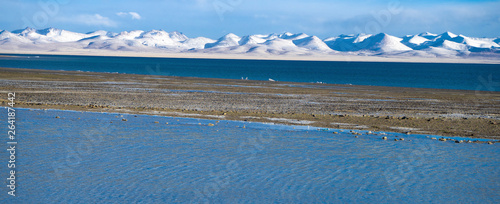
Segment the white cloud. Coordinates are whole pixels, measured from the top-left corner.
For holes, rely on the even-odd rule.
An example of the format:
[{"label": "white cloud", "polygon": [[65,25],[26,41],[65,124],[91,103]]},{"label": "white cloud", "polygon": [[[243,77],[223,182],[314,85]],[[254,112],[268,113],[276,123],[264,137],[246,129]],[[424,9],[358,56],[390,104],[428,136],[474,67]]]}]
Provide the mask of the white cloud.
[{"label": "white cloud", "polygon": [[128,13],[124,12],[119,12],[115,14],[119,16],[121,17],[124,17],[128,15]]},{"label": "white cloud", "polygon": [[119,12],[115,14],[121,17],[125,17],[130,16],[132,19],[139,20],[142,18],[137,12]]},{"label": "white cloud", "polygon": [[80,24],[94,26],[117,27],[117,23],[107,17],[103,16],[99,14],[82,14],[75,16],[62,18],[58,18],[58,21],[62,22],[66,22]]},{"label": "white cloud", "polygon": [[134,12],[129,12],[130,16],[131,14],[132,19],[135,19],[140,20],[141,18],[141,17],[138,13]]}]

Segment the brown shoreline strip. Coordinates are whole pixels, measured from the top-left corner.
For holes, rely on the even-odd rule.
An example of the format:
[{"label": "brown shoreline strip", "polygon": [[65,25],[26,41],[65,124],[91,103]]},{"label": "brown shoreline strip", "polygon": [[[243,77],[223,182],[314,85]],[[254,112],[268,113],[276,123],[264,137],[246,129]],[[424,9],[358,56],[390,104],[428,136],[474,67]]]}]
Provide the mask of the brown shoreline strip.
[{"label": "brown shoreline strip", "polygon": [[[0,93],[16,92],[18,107],[100,111],[205,118],[221,120],[240,120],[314,126],[329,128],[352,129],[399,132],[411,134],[429,134],[447,136],[461,136],[479,138],[500,139],[500,92],[389,87],[280,82],[159,76],[143,75],[41,70],[4,68],[0,68]],[[6,97],[0,98],[0,102],[4,107],[7,102]]]}]

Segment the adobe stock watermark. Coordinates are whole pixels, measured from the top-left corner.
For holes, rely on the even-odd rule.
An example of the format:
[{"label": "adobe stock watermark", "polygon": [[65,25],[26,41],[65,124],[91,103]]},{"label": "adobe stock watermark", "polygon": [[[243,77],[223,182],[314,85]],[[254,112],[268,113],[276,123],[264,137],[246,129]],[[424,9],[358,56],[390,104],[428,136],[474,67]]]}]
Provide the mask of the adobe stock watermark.
[{"label": "adobe stock watermark", "polygon": [[243,2],[243,0],[215,0],[212,4],[215,10],[219,17],[220,21],[224,21],[224,17],[225,13],[234,11],[236,7],[240,6]]},{"label": "adobe stock watermark", "polygon": [[24,16],[23,15],[22,19],[24,26],[22,27],[41,28],[45,27],[48,23],[50,18],[54,17],[58,14],[60,10],[60,6],[63,5],[67,4],[72,0],[38,0],[37,4],[39,8],[39,10],[34,13],[30,19]]},{"label": "adobe stock watermark", "polygon": [[148,64],[145,68],[148,74],[150,75],[154,75],[169,76],[169,73],[167,72],[162,71],[160,64],[156,64],[155,68],[154,69],[150,66]]},{"label": "adobe stock watermark", "polygon": [[354,27],[355,32],[360,33],[380,33],[384,27],[385,27],[389,26],[393,18],[393,16],[398,15],[403,11],[404,7],[402,6],[400,1],[392,1],[387,4],[387,5],[386,9],[383,9],[377,12],[372,11],[371,14],[373,18],[373,20],[367,22],[362,29],[358,26]]},{"label": "adobe stock watermark", "polygon": [[16,119],[16,109],[14,108],[16,96],[16,92],[9,92],[7,100],[8,100],[7,107],[5,107],[7,110],[7,125],[8,129],[6,135],[8,136],[7,145],[7,150],[9,153],[9,159],[7,164],[9,176],[7,179],[8,195],[16,196],[16,186],[17,188],[16,179],[16,157],[17,155],[16,150],[17,145],[16,124],[17,126]]},{"label": "adobe stock watermark", "polygon": [[66,143],[65,148],[66,152],[64,158],[62,158],[58,161],[53,161],[52,166],[54,172],[60,180],[65,174],[72,173],[74,168],[78,168],[81,163],[85,157],[91,157],[95,147],[100,145],[103,141],[103,135],[107,135],[110,131],[109,129],[110,123],[102,123],[101,127],[91,129],[88,131],[83,133],[84,138],[83,138],[74,146],[68,146]]},{"label": "adobe stock watermark", "polygon": [[[374,34],[382,32],[383,28],[388,27],[391,23],[394,17],[400,14],[404,9],[399,0],[395,0],[388,3],[385,9],[380,10],[371,12],[372,20],[368,21],[362,26],[356,25],[354,28],[355,33],[361,34],[364,33],[370,34]],[[347,43],[341,44],[339,50],[340,51],[363,50],[366,46],[370,44],[368,39],[358,43],[353,43],[355,44]]]},{"label": "adobe stock watermark", "polygon": [[227,162],[223,169],[216,171],[215,172],[212,168],[209,173],[210,177],[210,182],[204,184],[201,188],[193,190],[197,201],[204,203],[210,203],[214,198],[218,196],[221,191],[225,188],[229,187],[230,183],[233,178],[235,174],[240,168],[242,162],[250,161],[256,158],[258,153],[264,151],[266,146],[273,141],[275,136],[264,130],[260,130],[257,134],[249,136],[245,141],[241,142],[238,146],[237,151],[239,154],[243,154],[242,160],[238,160],[234,159]]},{"label": "adobe stock watermark", "polygon": [[479,85],[477,85],[474,94],[474,106],[477,108],[483,108],[480,106],[484,106],[485,99],[486,100],[491,100],[491,93],[487,91],[495,91],[499,89],[500,87],[500,81],[494,81],[493,76],[493,74],[490,74],[486,77],[482,76],[484,75],[479,75],[477,78],[478,82],[479,80]]},{"label": "adobe stock watermark", "polygon": [[[478,99],[481,95],[485,95],[487,93],[480,92],[481,90],[492,91],[496,91],[499,86],[500,88],[500,81],[494,81],[493,78],[493,74],[490,74],[486,77],[488,78],[483,77],[482,75],[478,76],[478,80],[480,83],[476,88],[475,93]],[[487,95],[489,95],[488,93]]]},{"label": "adobe stock watermark", "polygon": [[390,193],[388,193],[389,196],[397,194],[403,196],[407,194],[407,193],[412,190],[408,188],[412,185],[412,181],[420,180],[415,178],[420,175],[418,172],[419,169],[425,169],[424,165],[425,165],[427,158],[433,157],[437,156],[434,144],[417,142],[415,147],[411,152],[402,154],[398,154],[397,159],[397,164],[393,168],[389,168],[384,171],[384,176],[389,188]]}]

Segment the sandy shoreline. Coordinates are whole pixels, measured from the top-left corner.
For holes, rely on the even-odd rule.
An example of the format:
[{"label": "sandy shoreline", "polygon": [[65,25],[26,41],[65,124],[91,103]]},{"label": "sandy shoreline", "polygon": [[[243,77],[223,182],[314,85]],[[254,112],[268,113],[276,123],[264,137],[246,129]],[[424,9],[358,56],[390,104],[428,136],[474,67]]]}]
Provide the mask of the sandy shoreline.
[{"label": "sandy shoreline", "polygon": [[326,54],[304,55],[268,55],[236,54],[214,53],[209,53],[185,52],[181,53],[177,52],[143,52],[121,51],[91,50],[76,50],[72,51],[0,51],[0,54],[22,54],[45,55],[64,55],[87,56],[101,56],[124,57],[140,57],[163,58],[182,58],[205,59],[232,59],[255,60],[275,60],[298,61],[332,61],[355,62],[396,62],[419,63],[454,63],[477,64],[500,64],[500,59],[480,58],[436,58],[414,57],[396,56],[392,57],[372,56],[361,56],[338,53],[340,54]]},{"label": "sandy shoreline", "polygon": [[[494,92],[387,87],[340,85],[239,80],[121,74],[39,70],[0,68],[0,93],[17,92],[17,107],[44,109],[44,108],[84,111],[103,111],[108,112],[202,118],[222,120],[239,120],[332,128],[398,132],[412,134],[425,134],[495,139],[500,139],[500,107],[498,103],[500,92]],[[0,103],[6,107],[7,98],[0,98]]]}]

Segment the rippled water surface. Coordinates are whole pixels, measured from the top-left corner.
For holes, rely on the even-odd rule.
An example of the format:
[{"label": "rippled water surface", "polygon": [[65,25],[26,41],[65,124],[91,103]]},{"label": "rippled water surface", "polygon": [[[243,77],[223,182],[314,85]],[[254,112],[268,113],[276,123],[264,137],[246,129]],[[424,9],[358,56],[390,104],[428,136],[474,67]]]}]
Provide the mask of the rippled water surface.
[{"label": "rippled water surface", "polygon": [[[65,202],[81,203],[168,202],[195,203],[204,202],[227,203],[326,203],[353,202],[372,203],[376,202],[491,203],[500,203],[500,149],[498,145],[440,142],[421,136],[411,136],[388,133],[389,140],[385,141],[374,135],[363,135],[356,138],[347,131],[332,135],[333,130],[327,130],[310,127],[290,126],[243,122],[206,120],[151,116],[144,116],[48,110],[17,109],[18,152],[17,165],[17,194],[15,198],[7,195],[7,187],[3,187],[0,203],[42,203]],[[0,173],[4,179],[8,177],[8,152],[3,150],[0,168]],[[396,136],[404,137],[405,141],[392,141]],[[1,123],[6,125],[6,117],[0,117]],[[3,125],[0,130],[7,133],[7,128]],[[6,116],[6,110],[2,108],[1,114]]]}]

